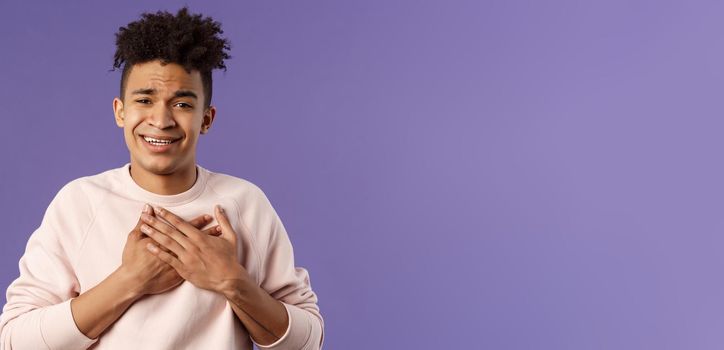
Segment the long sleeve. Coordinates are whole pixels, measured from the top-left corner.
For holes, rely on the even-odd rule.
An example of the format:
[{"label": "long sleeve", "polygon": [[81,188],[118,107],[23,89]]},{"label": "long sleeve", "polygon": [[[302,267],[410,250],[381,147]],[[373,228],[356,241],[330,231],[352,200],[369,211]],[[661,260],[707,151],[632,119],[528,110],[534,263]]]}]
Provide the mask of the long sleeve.
[{"label": "long sleeve", "polygon": [[47,209],[40,226],[31,234],[24,253],[19,262],[20,276],[7,288],[7,300],[0,318],[0,348],[5,350],[40,349],[86,349],[97,340],[88,338],[78,330],[71,312],[70,300],[78,295],[80,288],[72,264],[72,253],[83,234],[84,224],[91,212],[85,210],[89,205],[80,188],[70,183],[60,190]]},{"label": "long sleeve", "polygon": [[311,350],[322,349],[324,334],[324,322],[319,310],[317,296],[311,288],[309,275],[306,269],[295,266],[292,244],[282,223],[266,196],[262,192],[260,201],[262,202],[260,210],[270,227],[266,252],[263,255],[260,286],[273,297],[283,303],[289,316],[289,325],[285,334],[276,342],[267,346],[256,344],[260,349],[277,350]]}]

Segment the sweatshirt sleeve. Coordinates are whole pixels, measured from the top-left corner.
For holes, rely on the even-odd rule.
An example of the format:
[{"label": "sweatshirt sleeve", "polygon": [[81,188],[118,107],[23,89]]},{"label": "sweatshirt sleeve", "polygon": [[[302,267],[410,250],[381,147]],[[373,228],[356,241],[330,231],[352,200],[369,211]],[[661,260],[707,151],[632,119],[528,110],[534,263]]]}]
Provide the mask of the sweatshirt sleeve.
[{"label": "sweatshirt sleeve", "polygon": [[81,190],[71,182],[60,190],[48,207],[40,225],[30,236],[24,253],[19,262],[20,276],[7,288],[6,301],[0,319],[0,349],[6,350],[39,349],[86,349],[97,340],[88,338],[77,328],[71,312],[70,301],[79,294],[79,283],[72,265],[72,254],[76,245],[83,233],[85,218],[91,213],[83,211],[88,204]]},{"label": "sweatshirt sleeve", "polygon": [[276,342],[267,346],[254,343],[259,349],[276,350],[316,350],[322,348],[324,335],[324,322],[317,304],[318,300],[317,296],[311,288],[309,275],[306,269],[299,267],[295,267],[292,245],[283,224],[267,198],[262,191],[261,196],[262,206],[261,210],[269,221],[268,243],[265,252],[262,256],[261,282],[260,286],[273,297],[283,303],[289,316],[289,323],[285,334]]}]

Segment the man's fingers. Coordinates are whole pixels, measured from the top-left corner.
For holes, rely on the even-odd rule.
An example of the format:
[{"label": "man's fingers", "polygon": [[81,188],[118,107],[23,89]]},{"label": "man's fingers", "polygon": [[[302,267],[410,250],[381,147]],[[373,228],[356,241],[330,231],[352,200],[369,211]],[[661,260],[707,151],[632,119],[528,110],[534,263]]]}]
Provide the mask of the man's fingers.
[{"label": "man's fingers", "polygon": [[215,207],[217,220],[222,230],[223,231],[227,231],[232,234],[233,230],[225,211],[220,205],[216,205]]},{"label": "man's fingers", "polygon": [[215,205],[216,216],[217,220],[220,226],[221,237],[227,239],[232,245],[236,245],[238,238],[236,233],[233,229],[225,211],[220,205]]},{"label": "man's fingers", "polygon": [[207,223],[211,221],[211,216],[204,214],[205,215],[201,215],[196,218],[192,219],[189,223],[198,229],[200,229],[204,227]]},{"label": "man's fingers", "polygon": [[209,235],[216,236],[222,235],[221,234],[221,229],[220,225],[216,225],[202,231],[202,233]]},{"label": "man's fingers", "polygon": [[[189,221],[189,223],[195,227],[200,230],[209,223],[212,219],[211,215],[203,214]],[[202,230],[202,233],[208,235],[217,236],[221,234],[221,232],[218,228],[219,226],[218,225]]]},{"label": "man's fingers", "polygon": [[[133,230],[129,233],[129,237],[133,238],[134,240],[138,240],[144,238],[146,235],[140,232],[140,228],[143,223],[144,223],[141,216],[139,214],[139,218],[137,223]],[[146,203],[143,208],[142,213],[146,213],[148,215],[155,216],[154,211],[153,211],[151,206]]]},{"label": "man's fingers", "polygon": [[159,208],[155,208],[156,216],[161,218],[167,222],[183,235],[191,239],[196,239],[201,238],[200,234],[200,230],[170,211],[162,207],[157,207]]},{"label": "man's fingers", "polygon": [[158,249],[156,245],[150,243],[145,246],[149,251],[155,255],[161,260],[167,263],[173,267],[178,273],[182,269],[183,265],[176,256],[171,253],[166,252]]},{"label": "man's fingers", "polygon": [[171,252],[170,250],[163,246],[158,244],[151,238],[144,234],[146,241],[146,243],[154,244],[157,248],[174,256],[175,257],[177,257],[175,253]]}]

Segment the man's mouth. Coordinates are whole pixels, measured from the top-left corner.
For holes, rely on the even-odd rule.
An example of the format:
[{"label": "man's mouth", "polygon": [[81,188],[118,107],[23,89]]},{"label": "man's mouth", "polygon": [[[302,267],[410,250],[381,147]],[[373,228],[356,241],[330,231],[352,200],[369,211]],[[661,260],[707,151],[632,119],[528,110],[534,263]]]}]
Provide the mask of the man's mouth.
[{"label": "man's mouth", "polygon": [[175,138],[171,137],[154,135],[155,136],[140,135],[143,139],[147,149],[153,153],[164,153],[176,148],[175,144],[183,138]]},{"label": "man's mouth", "polygon": [[179,140],[179,138],[164,137],[158,136],[149,136],[141,135],[144,140],[148,143],[152,145],[158,146],[162,146],[171,144]]}]

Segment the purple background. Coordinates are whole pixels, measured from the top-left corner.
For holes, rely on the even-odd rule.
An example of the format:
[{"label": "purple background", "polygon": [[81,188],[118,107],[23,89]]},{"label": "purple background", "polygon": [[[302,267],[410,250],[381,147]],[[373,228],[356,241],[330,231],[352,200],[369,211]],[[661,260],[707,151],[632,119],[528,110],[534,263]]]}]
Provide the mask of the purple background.
[{"label": "purple background", "polygon": [[[233,46],[227,72],[215,74],[216,123],[200,142],[198,160],[205,168],[249,179],[264,190],[279,213],[294,245],[297,265],[308,269],[326,324],[326,349],[720,349],[724,343],[723,229],[722,92],[724,77],[724,3],[709,1],[357,1],[321,1],[187,2],[193,12],[203,12],[220,21]],[[0,183],[2,232],[0,282],[4,288],[18,275],[17,262],[53,195],[69,180],[124,165],[129,159],[120,129],[114,125],[111,102],[118,90],[120,72],[110,72],[116,31],[144,11],[177,10],[184,2],[54,2],[27,4],[0,2],[0,116],[2,123]]]}]

